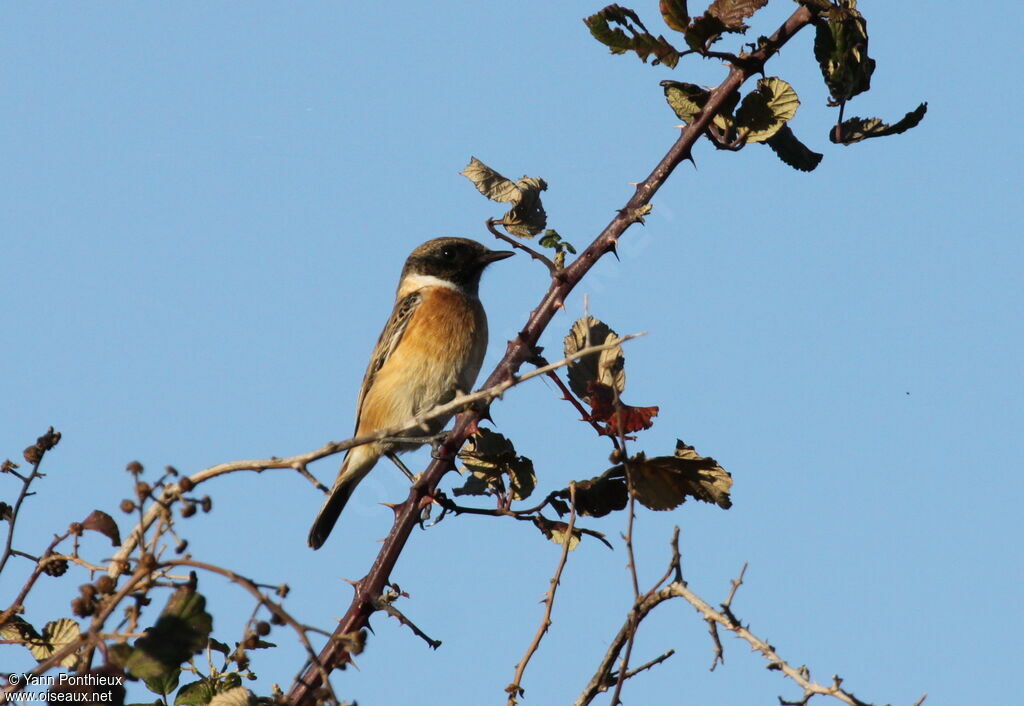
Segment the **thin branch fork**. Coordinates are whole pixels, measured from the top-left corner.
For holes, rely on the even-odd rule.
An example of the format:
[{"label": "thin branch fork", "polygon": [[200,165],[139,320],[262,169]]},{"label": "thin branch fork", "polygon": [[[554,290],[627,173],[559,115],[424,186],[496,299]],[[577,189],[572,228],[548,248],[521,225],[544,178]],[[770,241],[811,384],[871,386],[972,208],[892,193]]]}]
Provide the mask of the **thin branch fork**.
[{"label": "thin branch fork", "polygon": [[[512,378],[524,362],[533,358],[538,340],[568,295],[600,258],[615,248],[616,243],[680,163],[690,157],[692,148],[726,100],[751,76],[761,71],[765,63],[794,35],[812,21],[812,12],[801,5],[760,48],[750,54],[741,66],[733,65],[724,81],[713,91],[702,112],[680,135],[649,176],[637,185],[634,194],[594,241],[552,280],[547,291],[516,338],[509,342],[503,357],[483,385],[490,388]],[[374,610],[373,599],[381,593],[419,517],[419,509],[452,466],[452,459],[480,418],[480,411],[470,410],[459,415],[440,453],[410,489],[408,498],[397,507],[394,524],[367,576],[357,582],[355,595],[335,634],[351,633],[365,627],[369,616]],[[310,665],[295,682],[286,697],[290,706],[313,706],[315,692],[321,682],[319,671]],[[321,652],[319,661],[329,669],[346,661],[345,647],[332,639]]]},{"label": "thin branch fork", "polygon": [[508,695],[507,706],[515,706],[518,702],[518,697],[523,695],[524,691],[520,685],[528,663],[538,648],[541,641],[552,623],[551,616],[554,605],[555,597],[572,543],[576,514],[575,497],[576,487],[574,482],[570,482],[569,488],[570,496],[570,516],[563,540],[561,555],[554,574],[550,580],[550,587],[544,599],[545,609],[541,622],[532,641],[528,647],[523,657],[516,666],[513,680],[506,689]]}]

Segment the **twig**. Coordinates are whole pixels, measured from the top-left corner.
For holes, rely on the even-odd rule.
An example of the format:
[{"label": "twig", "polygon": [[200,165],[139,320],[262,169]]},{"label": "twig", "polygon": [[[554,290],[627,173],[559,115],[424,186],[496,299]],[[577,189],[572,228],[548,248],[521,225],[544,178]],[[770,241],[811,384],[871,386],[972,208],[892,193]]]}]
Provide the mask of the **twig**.
[{"label": "twig", "polygon": [[15,465],[8,462],[4,463],[4,470],[22,481],[22,487],[10,513],[8,524],[8,531],[4,550],[0,562],[0,572],[1,574],[12,553],[14,530],[21,506],[25,499],[30,495],[29,489],[33,481],[43,475],[39,471],[40,465],[47,451],[58,443],[60,439],[60,432],[56,433],[51,425],[46,433],[38,439],[35,445],[26,449],[26,454],[31,450],[35,449],[36,455],[31,471],[27,476],[16,472]]},{"label": "twig", "polygon": [[382,611],[395,618],[403,625],[409,627],[416,636],[424,640],[431,648],[435,650],[441,646],[442,642],[431,638],[427,635],[414,623],[408,618],[397,608],[393,604],[394,597],[383,595],[378,597],[375,603],[377,609]]},{"label": "twig", "polygon": [[[572,392],[563,382],[555,371],[550,371],[547,375],[550,380],[552,380],[562,393],[564,399],[574,406],[581,415],[582,420],[588,422],[599,435],[610,439],[615,449],[620,449],[618,440],[615,436],[607,434],[603,430]],[[538,360],[542,365],[546,363],[543,357],[538,356]]]},{"label": "twig", "polygon": [[[659,664],[674,655],[675,651],[674,649],[670,649],[656,658],[645,663],[636,668],[629,671],[625,676],[627,680],[638,674]],[[610,679],[617,681],[618,677],[617,673],[610,674]]]},{"label": "twig", "polygon": [[[400,424],[339,442],[331,442],[313,451],[288,457],[253,460],[242,460],[215,465],[188,476],[192,486],[231,472],[248,471],[261,472],[265,470],[291,468],[310,476],[305,469],[309,463],[341,452],[353,447],[389,437],[404,436],[403,432],[426,427],[428,421],[460,411],[479,401],[489,401],[502,396],[506,390],[564,366],[575,360],[615,346],[646,334],[636,333],[583,349],[563,359],[517,376],[513,375],[471,394],[459,395],[449,402],[435,407]],[[120,575],[125,562],[137,545],[140,537],[166,512],[168,507],[183,494],[180,482],[164,486],[162,496],[149,507],[110,562],[108,572],[112,576]]]},{"label": "twig", "polygon": [[550,580],[550,587],[544,599],[545,609],[541,622],[534,636],[523,657],[516,666],[513,681],[505,688],[508,695],[507,706],[515,706],[519,698],[524,692],[520,684],[527,665],[539,646],[541,641],[552,623],[551,616],[556,594],[574,535],[573,533],[576,516],[575,495],[575,483],[571,481],[569,485],[570,497],[570,515],[562,544],[562,551],[554,574]]},{"label": "twig", "polygon": [[306,651],[309,659],[320,668],[323,684],[336,704],[339,701],[331,688],[327,672],[317,660],[316,652],[306,634],[312,630],[299,622],[278,603],[272,600],[260,590],[260,585],[253,580],[222,567],[190,559],[178,559],[166,563],[162,566],[169,568],[175,566],[189,567],[202,570],[220,575],[239,585],[254,597],[260,605],[264,606],[279,619],[291,627],[295,632]]},{"label": "twig", "polygon": [[542,254],[525,245],[511,237],[500,232],[493,226],[498,225],[505,225],[504,222],[489,218],[486,222],[487,230],[497,238],[529,254],[532,258],[542,262],[547,268],[552,277],[558,276],[559,269],[554,262]]}]

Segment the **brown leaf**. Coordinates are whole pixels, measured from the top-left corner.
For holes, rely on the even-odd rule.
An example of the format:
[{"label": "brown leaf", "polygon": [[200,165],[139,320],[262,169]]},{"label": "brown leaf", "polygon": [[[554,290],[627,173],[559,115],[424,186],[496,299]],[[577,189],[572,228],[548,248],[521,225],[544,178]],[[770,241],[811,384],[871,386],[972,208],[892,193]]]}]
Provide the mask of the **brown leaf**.
[{"label": "brown leaf", "polygon": [[118,527],[112,517],[108,514],[99,510],[94,510],[82,523],[82,527],[85,529],[99,532],[111,540],[113,546],[121,546],[121,540]]},{"label": "brown leaf", "polygon": [[605,434],[612,436],[638,431],[650,428],[653,424],[652,418],[658,414],[659,406],[643,407],[637,407],[625,404],[620,401],[618,407],[616,407],[612,389],[605,385],[591,382],[588,388],[590,392],[588,396],[592,408],[591,417],[596,421],[605,423]]},{"label": "brown leaf", "polygon": [[513,444],[501,434],[485,429],[479,429],[458,454],[465,466],[478,481],[468,481],[463,488],[455,491],[457,495],[466,494],[491,494],[504,491],[502,476],[506,476],[514,499],[521,500],[532,494],[537,480],[531,459],[517,454]]},{"label": "brown leaf", "polygon": [[[602,351],[590,354],[568,364],[568,377],[570,387],[576,395],[589,403],[589,383],[596,382],[617,389],[620,394],[625,387],[624,359],[621,346],[614,346]],[[588,316],[579,319],[574,323],[564,341],[564,349],[565,357],[569,357],[585,348],[606,343],[610,340],[618,339],[618,335],[603,322],[593,317]]]},{"label": "brown leaf", "polygon": [[[627,484],[624,476],[620,473],[616,475],[605,474],[591,479],[576,482],[575,495],[576,509],[579,515],[597,517],[602,517],[612,512],[624,509],[628,501]],[[561,497],[570,497],[568,489],[560,493]]]},{"label": "brown leaf", "polygon": [[[561,545],[565,542],[568,524],[564,522],[549,520],[540,515],[536,515],[533,519],[535,526],[549,539],[556,544]],[[569,540],[569,549],[573,551],[578,545],[582,534],[579,528],[573,528],[572,536]]]},{"label": "brown leaf", "polygon": [[636,499],[648,508],[655,510],[668,510],[676,507],[689,497],[705,502],[717,504],[724,509],[731,507],[730,492],[733,478],[713,458],[700,456],[694,449],[681,441],[677,441],[676,455],[646,459],[641,453],[626,464]]}]

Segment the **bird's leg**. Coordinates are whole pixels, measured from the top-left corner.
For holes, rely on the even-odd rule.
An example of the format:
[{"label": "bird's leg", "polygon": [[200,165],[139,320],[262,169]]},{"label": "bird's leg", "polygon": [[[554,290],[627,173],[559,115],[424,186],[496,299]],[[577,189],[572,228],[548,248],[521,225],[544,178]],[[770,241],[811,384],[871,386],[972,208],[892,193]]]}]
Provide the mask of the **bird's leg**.
[{"label": "bird's leg", "polygon": [[431,437],[431,457],[435,459],[443,458],[441,451],[442,447],[447,439],[448,435],[448,431],[443,431]]},{"label": "bird's leg", "polygon": [[411,482],[415,482],[416,478],[413,474],[398,457],[396,453],[390,451],[385,453],[386,457],[394,463],[398,469],[404,473]]}]

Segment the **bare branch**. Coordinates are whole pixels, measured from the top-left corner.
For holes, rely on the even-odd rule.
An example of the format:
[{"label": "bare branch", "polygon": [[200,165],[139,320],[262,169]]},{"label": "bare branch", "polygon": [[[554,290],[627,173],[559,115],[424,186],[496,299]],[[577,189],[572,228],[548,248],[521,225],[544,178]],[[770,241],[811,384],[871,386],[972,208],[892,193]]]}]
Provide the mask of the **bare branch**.
[{"label": "bare branch", "polygon": [[573,534],[576,516],[575,495],[575,483],[571,481],[569,485],[570,499],[570,515],[562,544],[562,551],[555,572],[550,581],[550,587],[544,599],[545,609],[540,625],[531,643],[516,668],[513,680],[506,689],[508,696],[507,705],[514,706],[518,701],[518,697],[522,696],[524,692],[520,685],[525,669],[551,624],[551,615],[557,590],[574,535]]}]

